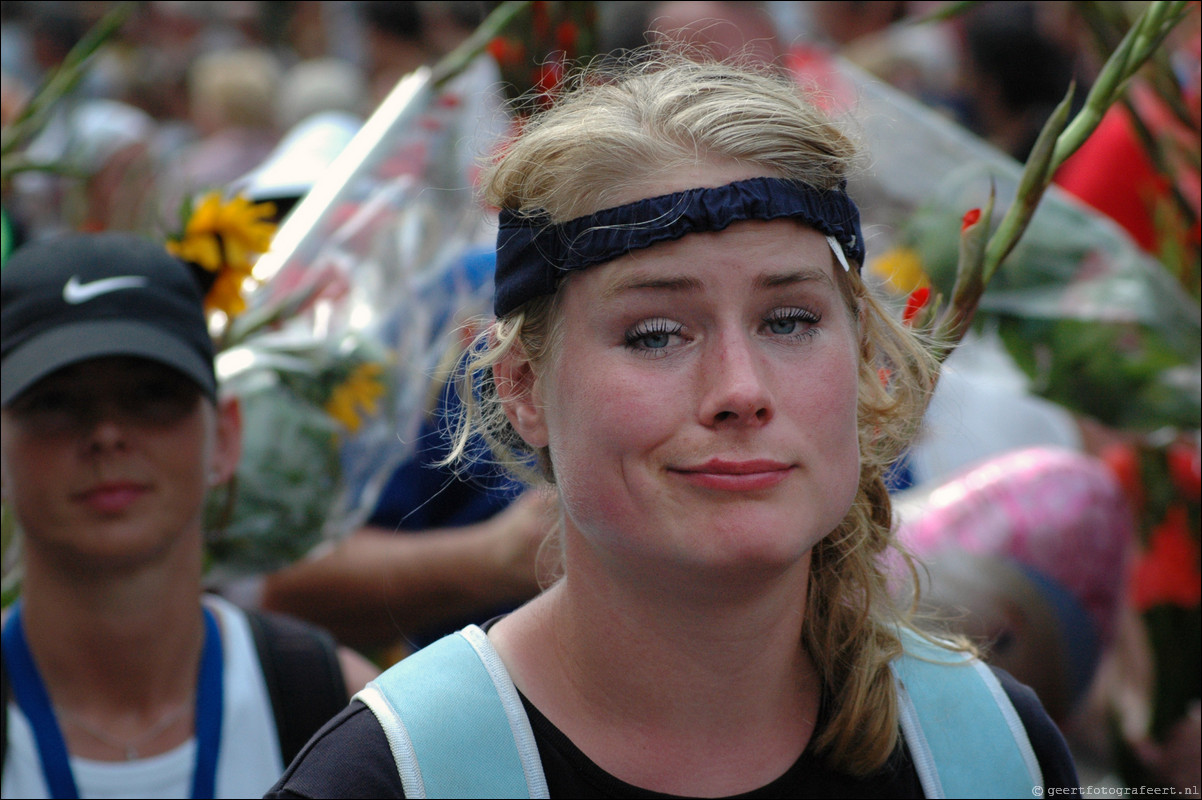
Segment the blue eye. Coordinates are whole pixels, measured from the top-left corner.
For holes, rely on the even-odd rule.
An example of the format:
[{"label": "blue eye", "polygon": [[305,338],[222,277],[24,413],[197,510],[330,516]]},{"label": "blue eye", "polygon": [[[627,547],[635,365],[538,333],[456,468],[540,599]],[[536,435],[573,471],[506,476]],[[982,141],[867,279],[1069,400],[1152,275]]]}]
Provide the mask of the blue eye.
[{"label": "blue eye", "polygon": [[768,327],[771,332],[775,334],[784,335],[792,334],[797,326],[797,319],[770,319],[768,322]]},{"label": "blue eye", "polygon": [[641,322],[625,333],[625,343],[628,348],[638,351],[655,351],[662,350],[670,346],[673,338],[679,336],[682,330],[682,326],[667,319],[654,319]]},{"label": "blue eye", "polygon": [[641,338],[642,345],[650,349],[661,349],[667,346],[669,342],[669,334],[661,332],[647,334]]},{"label": "blue eye", "polygon": [[813,328],[821,319],[820,315],[801,308],[779,308],[771,312],[763,321],[767,332],[775,336],[803,337],[811,333]]}]

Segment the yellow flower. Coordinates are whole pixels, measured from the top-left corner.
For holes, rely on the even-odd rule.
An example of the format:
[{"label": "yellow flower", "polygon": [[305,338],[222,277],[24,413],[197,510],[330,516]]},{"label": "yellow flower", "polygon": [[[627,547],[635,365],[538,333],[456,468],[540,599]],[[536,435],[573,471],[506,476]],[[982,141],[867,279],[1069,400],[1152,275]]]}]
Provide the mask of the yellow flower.
[{"label": "yellow flower", "polygon": [[180,236],[167,242],[168,251],[180,258],[217,275],[206,299],[206,309],[221,309],[230,318],[245,310],[246,304],[242,296],[242,289],[251,273],[253,256],[268,250],[276,228],[271,220],[276,211],[272,203],[252,204],[245,196],[238,195],[224,203],[220,192],[210,192],[200,200]]},{"label": "yellow flower", "polygon": [[870,272],[885,281],[892,290],[901,295],[908,296],[918,288],[928,286],[929,281],[923,269],[921,257],[915,249],[907,247],[895,247],[870,261]]},{"label": "yellow flower", "polygon": [[242,292],[245,283],[250,273],[228,269],[219,274],[205,297],[205,305],[206,311],[220,310],[230,319],[245,311],[247,305]]},{"label": "yellow flower", "polygon": [[379,398],[386,392],[381,377],[384,369],[380,363],[364,363],[355,368],[347,379],[333,390],[325,408],[328,414],[343,424],[346,429],[352,433],[357,432],[365,419],[379,413]]}]

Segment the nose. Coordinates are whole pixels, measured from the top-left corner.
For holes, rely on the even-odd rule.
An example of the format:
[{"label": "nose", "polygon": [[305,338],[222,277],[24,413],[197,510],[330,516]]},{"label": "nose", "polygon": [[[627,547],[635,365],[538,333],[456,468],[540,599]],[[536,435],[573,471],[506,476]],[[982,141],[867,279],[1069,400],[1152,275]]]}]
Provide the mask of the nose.
[{"label": "nose", "polygon": [[764,425],[774,416],[774,403],[765,364],[745,333],[732,333],[721,338],[701,367],[704,390],[700,411],[701,423],[708,426],[729,425]]},{"label": "nose", "polygon": [[122,451],[128,447],[128,416],[121,413],[120,409],[113,403],[101,403],[97,402],[86,413],[81,415],[79,420],[83,436],[83,445],[89,454],[100,454],[105,452]]}]

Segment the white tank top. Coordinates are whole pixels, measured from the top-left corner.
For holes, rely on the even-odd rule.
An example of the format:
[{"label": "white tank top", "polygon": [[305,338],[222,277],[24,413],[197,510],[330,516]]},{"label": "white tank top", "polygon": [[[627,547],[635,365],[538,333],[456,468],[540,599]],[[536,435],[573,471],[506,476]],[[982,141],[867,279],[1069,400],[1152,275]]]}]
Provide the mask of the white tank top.
[{"label": "white tank top", "polygon": [[[270,699],[245,613],[221,598],[206,595],[203,602],[216,613],[222,633],[224,669],[223,714],[216,780],[217,798],[261,797],[277,780],[284,771]],[[81,798],[186,798],[190,794],[195,764],[196,739],[191,739],[178,747],[158,756],[127,762],[106,762],[70,757],[70,763]],[[6,798],[45,798],[49,796],[29,723],[14,701],[9,702],[6,710],[8,742],[1,795]]]}]

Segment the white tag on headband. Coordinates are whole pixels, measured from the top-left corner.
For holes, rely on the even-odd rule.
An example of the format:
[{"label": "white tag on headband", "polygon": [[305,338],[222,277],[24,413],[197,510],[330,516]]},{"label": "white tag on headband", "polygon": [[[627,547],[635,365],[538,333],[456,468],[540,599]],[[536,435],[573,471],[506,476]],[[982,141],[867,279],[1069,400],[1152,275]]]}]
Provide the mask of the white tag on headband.
[{"label": "white tag on headband", "polygon": [[828,235],[826,239],[834,253],[837,259],[847,273],[850,271],[850,266],[841,245],[835,237]]}]

